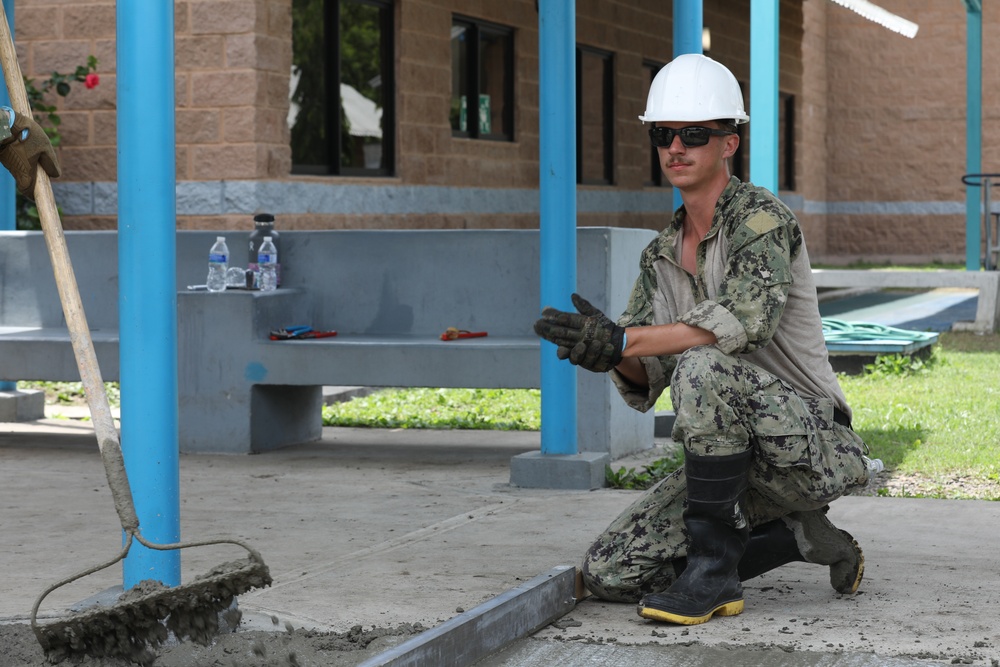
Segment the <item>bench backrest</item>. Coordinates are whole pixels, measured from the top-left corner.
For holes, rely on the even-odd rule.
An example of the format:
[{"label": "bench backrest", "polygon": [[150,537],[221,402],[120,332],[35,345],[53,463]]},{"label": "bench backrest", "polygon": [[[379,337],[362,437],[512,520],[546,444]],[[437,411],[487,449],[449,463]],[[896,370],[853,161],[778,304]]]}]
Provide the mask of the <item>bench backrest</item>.
[{"label": "bench backrest", "polygon": [[[505,336],[532,336],[531,326],[539,314],[540,238],[538,230],[384,230],[356,231],[297,232],[281,235],[284,285],[308,290],[314,327],[333,328],[343,333],[378,335],[439,335],[447,326]],[[648,230],[585,228],[578,233],[578,290],[601,308],[622,308],[638,270],[638,255],[654,234]]]},{"label": "bench backrest", "polygon": [[[40,232],[0,231],[0,326],[66,327],[45,240]],[[115,232],[66,233],[67,244],[88,323],[91,329],[118,329],[118,289],[117,236]]]},{"label": "bench backrest", "polygon": [[[395,335],[437,335],[450,326],[502,336],[532,335],[531,326],[539,313],[540,239],[538,230],[330,230],[280,232],[280,257],[284,286],[305,289],[311,310],[308,323],[315,328],[332,328],[346,334]],[[0,232],[0,326],[65,327],[44,238],[40,232]],[[655,234],[647,230],[607,228],[579,228],[577,244],[579,292],[614,317],[622,309],[638,270],[639,253]],[[117,233],[113,231],[66,232],[67,244],[91,329],[118,328],[118,258]],[[247,261],[248,231],[178,231],[176,238],[176,288],[205,283],[208,251],[217,235],[226,235],[232,265],[244,267]]]}]

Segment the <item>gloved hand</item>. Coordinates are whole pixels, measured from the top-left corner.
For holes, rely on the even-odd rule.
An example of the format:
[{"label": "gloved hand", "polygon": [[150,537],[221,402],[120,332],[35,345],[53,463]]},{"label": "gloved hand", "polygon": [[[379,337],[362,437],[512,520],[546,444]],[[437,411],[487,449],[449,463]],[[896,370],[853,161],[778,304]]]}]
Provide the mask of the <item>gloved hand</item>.
[{"label": "gloved hand", "polygon": [[561,359],[568,359],[573,364],[594,372],[608,372],[622,361],[625,329],[612,321],[603,313],[575,292],[571,298],[578,313],[564,312],[548,306],[542,312],[542,318],[536,321],[534,329],[539,336],[557,345],[557,356]]},{"label": "gloved hand", "polygon": [[51,142],[39,124],[29,114],[17,114],[5,107],[9,119],[12,114],[14,118],[10,131],[12,136],[0,143],[0,161],[14,177],[18,191],[33,202],[37,168],[39,163],[51,178],[58,177],[61,173],[59,162]]}]

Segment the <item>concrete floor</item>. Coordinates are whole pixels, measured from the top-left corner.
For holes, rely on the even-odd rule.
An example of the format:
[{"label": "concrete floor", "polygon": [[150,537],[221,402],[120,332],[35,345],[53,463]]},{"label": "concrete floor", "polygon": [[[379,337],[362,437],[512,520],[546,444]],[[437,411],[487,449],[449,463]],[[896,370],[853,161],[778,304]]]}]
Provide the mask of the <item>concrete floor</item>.
[{"label": "concrete floor", "polygon": [[[539,448],[538,433],[325,429],[322,442],[254,456],[181,456],[182,530],[184,539],[204,539],[228,533],[243,538],[262,553],[276,579],[272,587],[245,595],[239,600],[252,626],[268,627],[271,614],[305,627],[345,631],[355,625],[385,627],[416,622],[432,627],[478,606],[559,565],[576,565],[591,539],[636,497],[636,491],[560,491],[512,488],[508,482],[510,457]],[[802,658],[796,665],[856,664],[861,665],[957,664],[996,665],[1000,655],[1000,503],[847,496],[833,504],[831,519],[855,535],[867,553],[866,577],[857,596],[841,597],[830,588],[826,568],[796,563],[747,583],[745,613],[687,629],[639,619],[633,606],[584,599],[558,623],[540,631],[494,665],[662,664],[693,646],[730,651],[730,664],[782,664],[788,654]],[[91,428],[86,421],[47,420],[0,426],[0,500],[5,548],[0,553],[0,620],[24,620],[44,586],[118,553],[120,534]],[[47,614],[121,582],[118,566],[87,578],[45,602]],[[237,554],[229,548],[203,548],[183,553],[184,581]],[[652,451],[619,464],[636,467],[657,454]]]}]

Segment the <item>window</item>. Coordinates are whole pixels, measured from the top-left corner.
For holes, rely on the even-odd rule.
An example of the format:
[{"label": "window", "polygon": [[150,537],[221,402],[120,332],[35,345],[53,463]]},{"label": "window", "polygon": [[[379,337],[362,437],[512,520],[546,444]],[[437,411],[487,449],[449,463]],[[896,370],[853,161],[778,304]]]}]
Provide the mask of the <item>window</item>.
[{"label": "window", "polygon": [[370,175],[391,175],[394,170],[394,126],[393,31],[391,2],[387,0],[293,0],[293,62],[289,89],[290,103],[288,122],[291,133],[292,172],[300,174]]},{"label": "window", "polygon": [[[795,111],[795,95],[779,92],[778,117],[778,190],[795,190],[795,127],[794,123]],[[733,158],[733,174],[742,181],[748,180],[749,151],[753,149],[749,144],[749,133],[746,129],[747,125],[739,125],[738,129],[741,139],[740,146]]]},{"label": "window", "polygon": [[[643,139],[649,146],[651,154],[650,176],[646,185],[661,186],[665,183],[657,149],[649,144],[648,137],[646,133],[651,125],[643,124]],[[665,64],[648,61],[644,61],[643,66],[646,73],[646,80],[651,84],[654,77]]]},{"label": "window", "polygon": [[613,183],[613,54],[588,47],[577,46],[577,183],[608,185]]},{"label": "window", "polygon": [[778,150],[779,172],[779,189],[790,190],[795,190],[794,146],[795,142],[794,135],[794,96],[786,93],[779,93],[779,146]]},{"label": "window", "polygon": [[512,29],[456,16],[453,21],[451,33],[452,91],[450,122],[454,136],[512,141],[514,137],[513,36]]}]

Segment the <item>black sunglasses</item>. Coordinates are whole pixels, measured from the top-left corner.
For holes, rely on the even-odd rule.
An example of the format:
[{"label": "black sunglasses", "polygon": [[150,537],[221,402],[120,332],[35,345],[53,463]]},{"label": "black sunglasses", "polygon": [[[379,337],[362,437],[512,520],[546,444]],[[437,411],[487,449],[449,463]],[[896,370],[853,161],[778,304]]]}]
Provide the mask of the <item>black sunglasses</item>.
[{"label": "black sunglasses", "polygon": [[678,129],[666,127],[654,127],[649,129],[649,134],[652,145],[656,147],[669,147],[673,142],[674,136],[679,136],[683,145],[687,148],[707,145],[711,136],[724,136],[736,133],[731,131],[714,129],[702,126],[690,126]]}]

